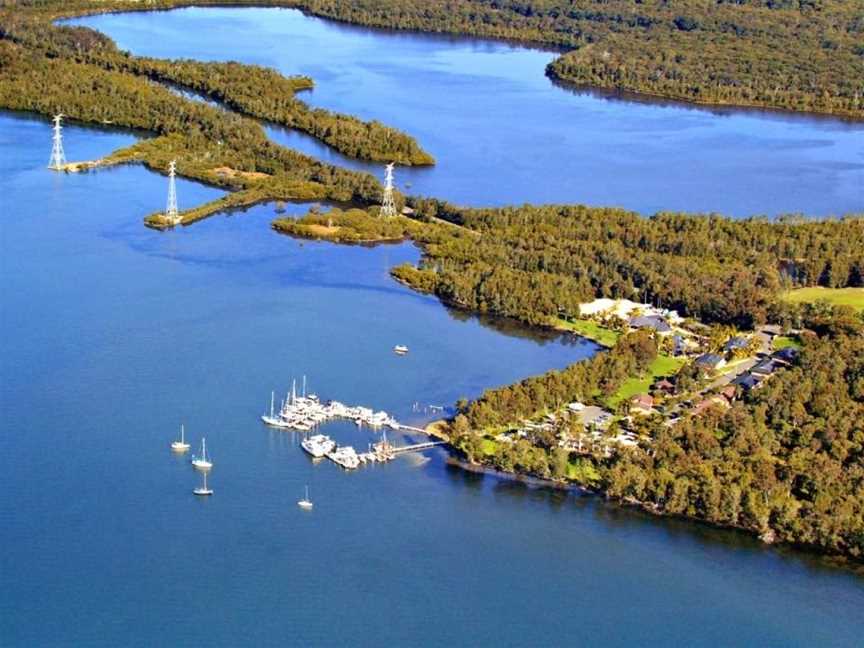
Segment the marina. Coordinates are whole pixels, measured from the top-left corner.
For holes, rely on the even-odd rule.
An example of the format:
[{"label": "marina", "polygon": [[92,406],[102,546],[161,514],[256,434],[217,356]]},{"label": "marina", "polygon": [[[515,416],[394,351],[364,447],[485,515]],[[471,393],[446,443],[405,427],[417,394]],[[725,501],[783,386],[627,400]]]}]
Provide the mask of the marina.
[{"label": "marina", "polygon": [[394,417],[384,411],[375,411],[371,408],[363,406],[349,406],[335,400],[322,402],[316,394],[306,394],[306,382],[304,376],[301,394],[297,396],[296,381],[292,382],[292,387],[277,410],[275,406],[275,392],[271,392],[270,412],[261,416],[261,420],[266,424],[273,427],[305,432],[333,419],[342,419],[353,420],[358,426],[367,425],[373,428],[389,427],[394,430],[423,431],[416,428],[400,424]]},{"label": "marina", "polygon": [[302,449],[314,459],[327,458],[346,470],[353,470],[364,464],[385,463],[394,459],[401,454],[419,451],[442,445],[444,441],[430,441],[404,446],[393,446],[387,438],[386,429],[426,434],[422,428],[401,424],[386,411],[376,411],[366,406],[349,406],[332,399],[323,404],[316,394],[306,394],[306,380],[304,376],[300,396],[296,392],[296,381],[292,381],[292,388],[277,410],[275,404],[275,392],[271,392],[270,412],[260,417],[267,426],[301,432],[307,432],[326,422],[337,419],[353,420],[359,426],[367,425],[375,430],[383,428],[381,441],[369,445],[367,452],[358,453],[353,446],[342,446],[325,434],[306,435],[300,443]]}]

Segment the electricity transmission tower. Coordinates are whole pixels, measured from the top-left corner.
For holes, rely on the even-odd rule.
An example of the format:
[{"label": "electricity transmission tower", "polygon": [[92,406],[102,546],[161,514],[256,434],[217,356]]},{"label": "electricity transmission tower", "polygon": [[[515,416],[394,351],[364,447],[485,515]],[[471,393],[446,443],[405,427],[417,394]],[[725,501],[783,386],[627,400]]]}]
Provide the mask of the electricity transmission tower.
[{"label": "electricity transmission tower", "polygon": [[53,119],[54,125],[53,146],[48,168],[54,170],[61,170],[66,163],[65,155],[62,144],[62,129],[61,122],[63,115],[58,113]]},{"label": "electricity transmission tower", "polygon": [[176,185],[175,179],[176,171],[176,160],[172,160],[169,165],[169,182],[167,203],[165,217],[168,222],[175,225],[180,223],[180,219],[177,206]]},{"label": "electricity transmission tower", "polygon": [[393,175],[394,163],[386,164],[385,179],[385,183],[383,199],[381,210],[380,212],[382,217],[393,217],[397,215],[393,194],[394,182]]}]

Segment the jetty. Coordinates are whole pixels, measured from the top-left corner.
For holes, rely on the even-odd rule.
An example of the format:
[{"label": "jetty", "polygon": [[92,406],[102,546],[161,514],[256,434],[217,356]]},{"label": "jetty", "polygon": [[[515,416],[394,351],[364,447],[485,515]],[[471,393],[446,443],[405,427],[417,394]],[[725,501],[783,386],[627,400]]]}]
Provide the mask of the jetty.
[{"label": "jetty", "polygon": [[261,416],[261,420],[268,426],[299,431],[307,431],[332,419],[344,419],[353,420],[358,426],[367,425],[374,428],[388,427],[394,430],[403,430],[413,432],[426,433],[422,429],[401,424],[392,416],[384,411],[377,411],[365,406],[350,406],[335,400],[322,402],[316,394],[306,394],[304,378],[301,394],[297,394],[296,381],[292,383],[292,389],[281,402],[278,411],[275,406],[275,392],[271,393],[270,412]]}]

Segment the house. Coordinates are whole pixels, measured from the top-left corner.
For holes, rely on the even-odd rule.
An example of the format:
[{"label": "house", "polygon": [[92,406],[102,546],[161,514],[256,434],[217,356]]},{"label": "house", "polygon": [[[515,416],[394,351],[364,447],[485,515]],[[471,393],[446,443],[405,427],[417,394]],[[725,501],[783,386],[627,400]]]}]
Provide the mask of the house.
[{"label": "house", "polygon": [[657,392],[661,392],[665,394],[670,394],[674,393],[675,389],[675,385],[667,379],[663,378],[654,383],[652,389]]},{"label": "house", "polygon": [[781,363],[774,359],[770,358],[765,358],[758,363],[750,370],[753,374],[765,376],[769,376],[772,375],[783,366]]},{"label": "house", "polygon": [[654,402],[653,397],[647,394],[638,394],[630,399],[631,412],[638,414],[650,414],[653,408]]},{"label": "house", "polygon": [[585,405],[580,402],[572,402],[567,405],[568,410],[574,413],[579,413],[585,409]]},{"label": "house", "polygon": [[724,399],[716,396],[714,397],[707,398],[697,403],[691,412],[692,415],[699,416],[713,407],[718,406],[729,407],[728,402]]},{"label": "house", "polygon": [[740,336],[736,336],[729,339],[724,346],[724,351],[728,352],[732,352],[740,350],[746,350],[749,344],[749,339],[745,337]]},{"label": "house", "polygon": [[797,348],[789,346],[791,347],[786,347],[773,353],[772,357],[777,360],[788,364],[792,364],[800,356],[800,352]]},{"label": "house", "polygon": [[668,322],[660,316],[651,315],[649,316],[642,316],[634,317],[629,320],[629,327],[636,329],[653,329],[659,334],[663,335],[671,333],[672,329]]},{"label": "house", "polygon": [[753,373],[746,373],[740,375],[732,381],[732,385],[739,387],[748,392],[759,387],[765,381],[766,377],[752,374]]},{"label": "house", "polygon": [[674,335],[672,339],[673,345],[673,356],[677,357],[683,355],[686,351],[686,346],[684,338],[682,335]]},{"label": "house", "polygon": [[726,365],[726,360],[721,355],[715,354],[707,353],[702,355],[701,355],[695,359],[694,364],[701,369],[705,371],[715,371]]},{"label": "house", "polygon": [[724,397],[728,402],[732,402],[735,398],[737,394],[737,390],[735,385],[731,384],[723,388],[720,392],[720,396]]}]

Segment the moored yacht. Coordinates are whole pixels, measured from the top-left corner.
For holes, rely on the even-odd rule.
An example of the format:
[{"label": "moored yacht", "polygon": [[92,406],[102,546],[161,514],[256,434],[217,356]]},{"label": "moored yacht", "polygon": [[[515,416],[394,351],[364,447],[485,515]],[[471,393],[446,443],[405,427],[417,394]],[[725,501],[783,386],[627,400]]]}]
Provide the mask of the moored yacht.
[{"label": "moored yacht", "polygon": [[307,484],[305,491],[305,498],[298,501],[298,506],[306,510],[309,510],[313,508],[313,503],[309,497],[309,489]]},{"label": "moored yacht", "polygon": [[358,467],[360,463],[360,460],[354,448],[350,446],[340,446],[328,453],[327,457],[345,469],[354,469]]},{"label": "moored yacht", "polygon": [[181,436],[179,440],[172,442],[171,447],[172,451],[179,453],[183,453],[187,452],[190,448],[190,444],[185,442],[185,432],[183,423],[180,427]]},{"label": "moored yacht", "polygon": [[314,458],[322,458],[332,452],[336,447],[336,443],[328,436],[321,434],[317,434],[304,439],[301,443],[301,447]]},{"label": "moored yacht", "polygon": [[199,487],[194,489],[193,492],[196,496],[209,496],[213,494],[213,490],[207,487],[207,472],[202,473],[203,480],[203,484]]},{"label": "moored yacht", "polygon": [[202,437],[201,453],[200,457],[193,456],[191,463],[197,469],[203,471],[207,471],[211,469],[213,464],[207,456],[206,449],[206,439]]}]

